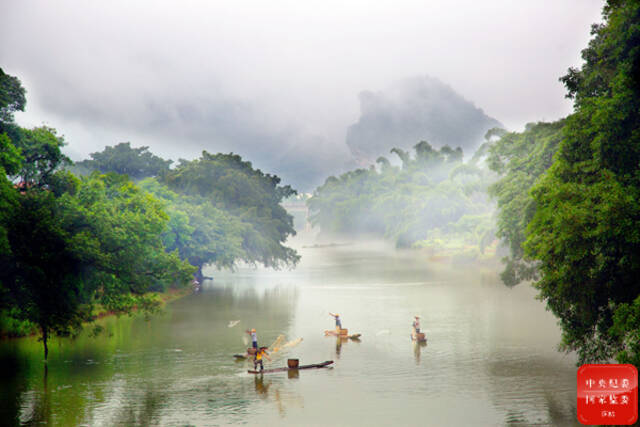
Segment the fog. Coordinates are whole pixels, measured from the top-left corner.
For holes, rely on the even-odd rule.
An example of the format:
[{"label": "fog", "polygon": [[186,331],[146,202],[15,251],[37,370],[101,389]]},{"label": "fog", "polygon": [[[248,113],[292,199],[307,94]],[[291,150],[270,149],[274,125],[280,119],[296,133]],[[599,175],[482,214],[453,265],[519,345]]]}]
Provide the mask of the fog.
[{"label": "fog", "polygon": [[[515,131],[531,121],[556,119],[571,112],[571,102],[563,98],[565,91],[558,79],[568,67],[580,65],[579,52],[588,44],[590,24],[599,21],[602,2],[593,0],[543,1],[460,1],[449,2],[387,1],[374,3],[317,1],[229,2],[194,1],[185,3],[150,1],[127,2],[21,1],[5,2],[0,13],[0,65],[6,72],[20,78],[27,90],[27,111],[16,116],[22,126],[49,124],[66,136],[68,154],[76,161],[117,142],[131,141],[134,146],[148,145],[155,154],[171,159],[196,157],[201,151],[239,153],[256,166],[282,177],[285,182],[306,192],[324,181],[325,177],[353,167],[357,159],[352,154],[357,129],[362,129],[368,99],[381,100],[402,82],[433,78],[442,83],[486,124],[495,120]],[[434,121],[420,119],[413,130],[390,127],[378,132],[393,141],[421,137],[439,146],[441,142],[471,144],[464,133],[444,134],[428,125]],[[457,123],[465,114],[444,109],[435,113],[446,116],[446,123]],[[412,112],[411,105],[401,102],[408,97],[395,100],[390,111]]]},{"label": "fog", "polygon": [[360,93],[361,115],[357,123],[348,128],[346,142],[357,162],[364,165],[372,164],[381,155],[386,155],[393,148],[409,149],[421,140],[426,140],[436,147],[447,145],[471,152],[480,145],[487,130],[496,127],[504,127],[499,121],[487,116],[484,112],[462,97],[451,88],[435,78],[425,77],[406,79],[396,83],[388,91],[376,93],[368,91]]}]

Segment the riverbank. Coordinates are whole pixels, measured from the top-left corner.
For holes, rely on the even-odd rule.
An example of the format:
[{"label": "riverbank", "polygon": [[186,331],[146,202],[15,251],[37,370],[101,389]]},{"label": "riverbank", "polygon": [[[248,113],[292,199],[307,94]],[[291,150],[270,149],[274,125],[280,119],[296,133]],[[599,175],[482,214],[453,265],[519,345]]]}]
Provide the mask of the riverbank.
[{"label": "riverbank", "polygon": [[[38,335],[40,332],[38,326],[31,322],[16,319],[10,316],[3,310],[0,314],[0,340],[4,340]],[[193,288],[189,286],[181,289],[170,289],[165,292],[150,292],[145,296],[153,296],[160,304],[160,310],[170,303],[193,293]],[[118,315],[117,313],[108,310],[100,304],[96,304],[93,308],[92,312],[90,316],[93,321],[104,318]],[[86,322],[83,326],[88,326],[91,322]]]}]

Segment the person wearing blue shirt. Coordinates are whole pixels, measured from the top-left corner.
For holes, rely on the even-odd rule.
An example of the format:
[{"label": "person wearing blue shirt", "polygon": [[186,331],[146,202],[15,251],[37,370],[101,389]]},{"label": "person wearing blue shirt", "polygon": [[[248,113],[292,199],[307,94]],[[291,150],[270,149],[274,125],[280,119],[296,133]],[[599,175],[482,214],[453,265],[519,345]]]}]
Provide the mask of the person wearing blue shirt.
[{"label": "person wearing blue shirt", "polygon": [[334,317],[336,330],[338,332],[342,329],[341,320],[338,314],[329,313],[330,315]]}]

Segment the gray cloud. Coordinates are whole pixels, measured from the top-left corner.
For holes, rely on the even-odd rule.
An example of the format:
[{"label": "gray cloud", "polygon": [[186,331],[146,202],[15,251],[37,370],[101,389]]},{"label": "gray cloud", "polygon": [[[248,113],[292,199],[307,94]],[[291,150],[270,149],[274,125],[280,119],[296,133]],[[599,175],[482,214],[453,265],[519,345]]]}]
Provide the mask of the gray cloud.
[{"label": "gray cloud", "polygon": [[62,0],[54,2],[29,0],[4,2],[0,16],[0,67],[21,79],[27,89],[27,113],[15,117],[25,125],[37,125],[44,121],[65,133],[71,154],[82,157],[123,140],[149,147],[164,158],[195,157],[201,150],[237,152],[260,168],[279,175],[293,185],[307,190],[326,175],[340,170],[351,157],[345,142],[347,127],[359,119],[358,93],[367,88],[382,88],[405,77],[426,74],[437,77],[510,128],[522,128],[527,121],[560,118],[572,110],[557,79],[570,66],[579,65],[579,51],[587,45],[590,24],[599,19],[601,0],[534,1],[476,0],[436,1],[289,1],[285,0],[233,2],[195,0],[184,3],[156,0],[93,2]]},{"label": "gray cloud", "polygon": [[480,145],[487,130],[496,127],[503,127],[500,122],[490,117],[438,79],[427,77],[403,79],[383,92],[372,92],[368,91],[360,93],[361,115],[358,122],[349,127],[346,141],[353,154],[360,163],[372,164],[379,155],[388,155],[390,149],[396,147],[408,150],[421,140],[426,140],[433,146],[438,148],[446,144],[454,148],[460,146],[467,155],[471,153]]}]

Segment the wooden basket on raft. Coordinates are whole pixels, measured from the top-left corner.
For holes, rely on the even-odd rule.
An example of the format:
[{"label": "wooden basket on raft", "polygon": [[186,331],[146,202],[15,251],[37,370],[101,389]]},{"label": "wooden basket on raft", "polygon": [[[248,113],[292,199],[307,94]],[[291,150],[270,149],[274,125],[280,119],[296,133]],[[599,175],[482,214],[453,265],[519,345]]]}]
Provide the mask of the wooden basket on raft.
[{"label": "wooden basket on raft", "polygon": [[299,365],[299,359],[288,359],[287,362],[288,368],[291,369],[297,369]]},{"label": "wooden basket on raft", "polygon": [[348,329],[339,329],[339,336],[348,336]]},{"label": "wooden basket on raft", "polygon": [[426,341],[425,333],[424,333],[421,332],[416,334],[416,340],[419,341]]}]

